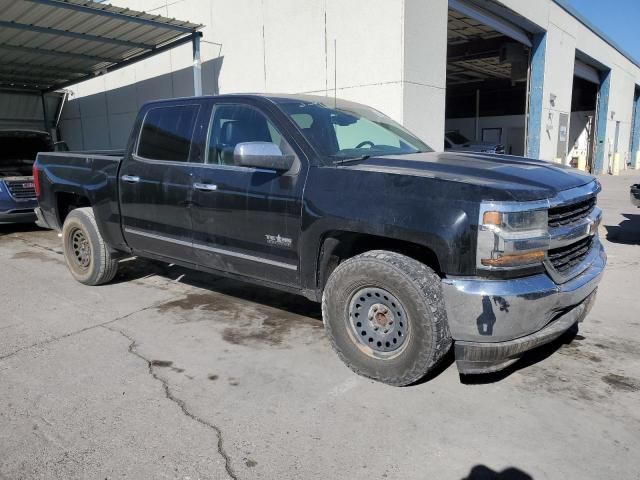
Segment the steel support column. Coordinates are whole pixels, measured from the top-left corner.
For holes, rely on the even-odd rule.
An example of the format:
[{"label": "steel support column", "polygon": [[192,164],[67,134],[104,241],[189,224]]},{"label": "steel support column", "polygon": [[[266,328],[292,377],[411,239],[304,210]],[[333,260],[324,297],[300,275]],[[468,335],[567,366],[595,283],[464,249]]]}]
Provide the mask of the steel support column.
[{"label": "steel support column", "polygon": [[195,34],[192,38],[193,56],[193,69],[194,91],[194,96],[202,96],[202,74],[201,67],[200,44],[200,36]]},{"label": "steel support column", "polygon": [[633,167],[631,168],[640,168],[640,165],[636,164],[636,161],[640,155],[640,87],[636,87],[634,99],[634,112],[632,124],[631,141],[631,157],[630,161]]},{"label": "steel support column", "polygon": [[43,120],[44,130],[49,133],[50,133],[48,116],[48,111],[46,101],[45,94],[43,91],[41,94],[41,98],[43,114]]},{"label": "steel support column", "polygon": [[597,106],[596,134],[595,139],[596,145],[593,169],[592,173],[599,174],[606,172],[605,165],[606,143],[606,136],[609,113],[609,102],[611,78],[611,71],[601,72],[601,81],[599,89]]},{"label": "steel support column", "polygon": [[546,53],[546,33],[541,33],[533,36],[533,42],[531,56],[528,103],[526,153],[527,157],[537,159],[540,157],[540,146],[542,127],[544,76]]}]

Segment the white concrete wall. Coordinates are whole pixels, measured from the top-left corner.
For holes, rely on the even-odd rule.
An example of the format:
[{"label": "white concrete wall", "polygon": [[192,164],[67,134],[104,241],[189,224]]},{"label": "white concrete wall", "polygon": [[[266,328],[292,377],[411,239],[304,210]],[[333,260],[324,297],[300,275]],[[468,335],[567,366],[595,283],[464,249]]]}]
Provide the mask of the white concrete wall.
[{"label": "white concrete wall", "polygon": [[434,149],[439,150],[443,148],[445,121],[447,36],[448,4],[446,0],[404,0],[403,56],[402,75],[403,80],[402,115],[401,120],[405,126],[419,136]]},{"label": "white concrete wall", "polygon": [[[205,94],[249,92],[308,93],[340,97],[368,104],[384,112],[399,122],[403,122],[403,0],[388,0],[373,2],[369,0],[236,0],[136,0],[118,0],[110,3],[204,24],[201,57],[203,64],[203,89]],[[190,44],[107,75],[87,81],[72,88],[74,94],[63,115],[62,132],[72,149],[122,148],[139,107],[147,100],[193,95],[192,53]]]},{"label": "white concrete wall", "polygon": [[[333,96],[335,91],[339,97],[369,104],[403,123],[436,149],[442,149],[445,120],[447,25],[448,0],[113,0],[114,4],[205,24],[202,52],[204,93],[260,92],[309,93]],[[621,122],[619,149],[624,160],[628,155],[634,84],[640,85],[640,69],[551,0],[500,0],[503,4],[547,32],[546,58],[540,156],[544,159],[554,160],[557,149],[559,115],[570,112],[574,62],[576,48],[610,68],[612,72],[610,104],[607,131],[607,144],[612,146],[616,120]],[[192,95],[191,45],[184,45],[174,50],[119,71],[83,83],[72,89],[74,94],[63,116],[62,133],[72,148],[122,148],[137,111],[143,102],[157,98]],[[557,98],[554,105],[550,100],[552,93]]]}]

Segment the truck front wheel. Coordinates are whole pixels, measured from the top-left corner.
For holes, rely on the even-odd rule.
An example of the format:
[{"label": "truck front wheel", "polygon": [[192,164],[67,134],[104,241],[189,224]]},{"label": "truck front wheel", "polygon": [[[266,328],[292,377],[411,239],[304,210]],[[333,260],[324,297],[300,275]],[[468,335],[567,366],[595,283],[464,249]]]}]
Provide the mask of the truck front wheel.
[{"label": "truck front wheel", "polygon": [[63,249],[66,263],[73,277],[80,283],[93,286],[103,284],[111,281],[117,272],[118,262],[107,245],[105,244],[97,226],[92,208],[86,207],[72,210],[65,219],[62,231]]},{"label": "truck front wheel", "polygon": [[427,266],[409,257],[392,252],[379,250],[365,253],[349,259],[338,266],[329,278],[323,294],[322,305],[324,325],[332,346],[346,365],[358,374],[393,386],[404,386],[415,382],[434,369],[450,348],[451,342],[439,277]]}]

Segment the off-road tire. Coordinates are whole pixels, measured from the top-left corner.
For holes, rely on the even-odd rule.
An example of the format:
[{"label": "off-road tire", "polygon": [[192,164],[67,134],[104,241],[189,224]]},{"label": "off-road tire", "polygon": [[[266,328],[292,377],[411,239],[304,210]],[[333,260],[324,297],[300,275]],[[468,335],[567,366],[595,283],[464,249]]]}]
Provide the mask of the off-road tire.
[{"label": "off-road tire", "polygon": [[[431,268],[409,257],[389,251],[378,250],[367,252],[347,260],[339,265],[330,276],[323,293],[322,304],[323,321],[327,335],[333,348],[345,364],[357,374],[394,386],[405,386],[420,380],[433,370],[447,353],[452,343],[447,321],[440,279]],[[404,347],[394,358],[373,358],[365,345],[359,344],[350,328],[350,306],[353,296],[364,288],[381,288],[390,293],[401,302],[407,317],[409,330]]]},{"label": "off-road tire", "polygon": [[[98,229],[92,208],[85,207],[72,210],[65,219],[62,231],[63,248],[65,260],[71,274],[77,281],[86,285],[94,286],[103,284],[112,280],[117,272],[118,262],[113,253],[105,243]],[[78,239],[89,248],[83,250],[78,248]]]}]

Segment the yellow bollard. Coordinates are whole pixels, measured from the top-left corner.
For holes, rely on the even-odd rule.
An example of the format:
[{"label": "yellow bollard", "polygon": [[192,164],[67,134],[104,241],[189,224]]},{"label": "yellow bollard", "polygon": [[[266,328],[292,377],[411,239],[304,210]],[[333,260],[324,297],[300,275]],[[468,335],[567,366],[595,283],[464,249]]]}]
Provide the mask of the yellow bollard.
[{"label": "yellow bollard", "polygon": [[577,167],[579,170],[586,171],[586,155],[582,154],[578,156],[578,162]]}]

